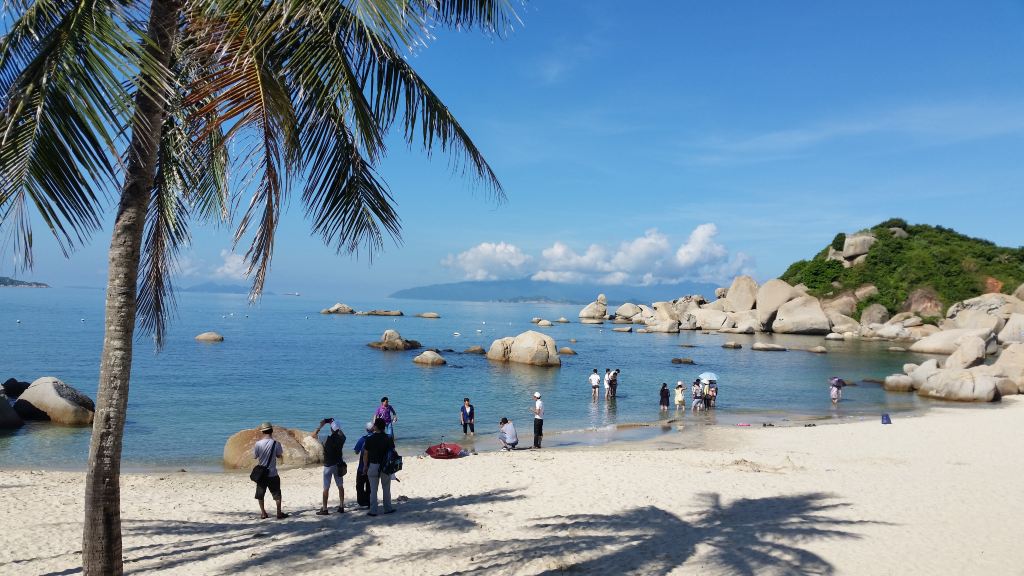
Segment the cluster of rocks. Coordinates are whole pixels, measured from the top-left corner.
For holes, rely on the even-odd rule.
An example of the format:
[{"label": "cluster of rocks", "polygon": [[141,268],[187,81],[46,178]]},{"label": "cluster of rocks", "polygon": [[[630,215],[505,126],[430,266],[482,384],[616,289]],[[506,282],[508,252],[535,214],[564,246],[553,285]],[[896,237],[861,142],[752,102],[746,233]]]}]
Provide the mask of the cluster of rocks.
[{"label": "cluster of rocks", "polygon": [[[273,438],[281,444],[283,451],[283,457],[277,467],[282,468],[302,467],[323,462],[323,447],[318,440],[310,436],[309,432],[295,429],[280,427],[275,427],[272,434]],[[253,464],[253,452],[255,443],[263,437],[259,429],[248,429],[236,433],[227,440],[223,453],[223,462],[226,467],[236,469],[250,468]]]},{"label": "cluster of rocks", "polygon": [[324,309],[319,312],[322,314],[354,314],[355,310],[351,307],[345,304],[341,303],[337,303],[332,306]]},{"label": "cluster of rocks", "polygon": [[921,396],[948,400],[987,402],[997,400],[1003,396],[1024,393],[1024,343],[1014,343],[1001,350],[993,364],[984,364],[990,348],[991,332],[986,339],[978,333],[964,333],[956,341],[956,349],[943,360],[931,359],[919,364],[905,364],[903,373],[891,375],[885,379],[884,388],[889,391],[916,392]]},{"label": "cluster of rocks", "polygon": [[530,322],[540,327],[551,327],[558,322],[560,324],[569,323],[569,320],[564,317],[561,317],[554,321],[553,322],[549,320],[538,317],[533,317]]},{"label": "cluster of rocks", "polygon": [[389,329],[382,334],[381,340],[369,343],[368,346],[384,351],[403,351],[421,348],[421,343],[415,340],[411,340],[403,339],[397,330]]},{"label": "cluster of rocks", "polygon": [[92,424],[95,408],[93,400],[83,393],[54,377],[42,377],[29,384],[12,378],[3,383],[3,391],[0,395],[0,429],[9,429],[21,427],[25,421],[47,421],[57,424],[71,426],[87,426]]},{"label": "cluster of rocks", "polygon": [[[383,310],[355,311],[352,307],[342,303],[337,303],[332,306],[321,310],[320,314],[335,314],[346,315],[350,314],[364,316],[404,316],[403,312],[399,310]],[[428,318],[440,318],[440,315],[430,312],[418,315],[419,317]]]},{"label": "cluster of rocks", "polygon": [[561,366],[561,361],[553,337],[534,331],[528,331],[513,337],[506,337],[494,340],[487,352],[486,357],[492,361],[519,363],[540,366]]},{"label": "cluster of rocks", "polygon": [[[830,246],[828,250],[827,259],[838,261],[846,268],[861,264],[866,261],[868,253],[871,247],[877,240],[875,236],[869,232],[865,232],[846,236],[842,250],[838,250]],[[894,235],[897,234],[896,229],[906,237],[907,234],[905,230],[898,228],[892,229]]]}]

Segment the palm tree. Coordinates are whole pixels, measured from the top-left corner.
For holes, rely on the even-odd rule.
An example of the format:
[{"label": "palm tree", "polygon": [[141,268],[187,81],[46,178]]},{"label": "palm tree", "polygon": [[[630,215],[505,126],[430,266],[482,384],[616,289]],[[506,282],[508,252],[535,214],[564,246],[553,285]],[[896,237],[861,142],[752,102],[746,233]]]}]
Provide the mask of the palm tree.
[{"label": "palm tree", "polygon": [[476,30],[501,35],[517,17],[506,0],[6,0],[3,10],[8,27],[0,45],[0,224],[11,237],[11,248],[26,268],[32,265],[31,212],[36,212],[67,255],[98,229],[112,191],[120,188],[109,253],[104,342],[87,475],[82,565],[86,574],[122,573],[119,476],[136,322],[162,345],[167,318],[174,305],[171,281],[178,251],[188,243],[191,221],[231,221],[235,206],[241,207],[234,243],[245,243],[254,299],[260,294],[269,269],[282,206],[297,185],[313,231],[340,252],[379,251],[386,235],[399,241],[400,223],[392,197],[375,170],[386,151],[385,136],[396,127],[408,144],[452,155],[457,172],[469,174],[500,202],[503,189],[486,161],[445,105],[408,63],[404,55],[425,45],[435,27]]}]

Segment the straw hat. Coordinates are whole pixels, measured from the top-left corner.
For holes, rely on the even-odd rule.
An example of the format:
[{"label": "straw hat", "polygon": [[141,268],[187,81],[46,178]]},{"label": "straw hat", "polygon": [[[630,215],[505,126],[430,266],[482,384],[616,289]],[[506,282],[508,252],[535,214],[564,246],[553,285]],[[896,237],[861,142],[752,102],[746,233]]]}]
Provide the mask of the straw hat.
[{"label": "straw hat", "polygon": [[259,429],[260,431],[266,433],[266,432],[270,432],[273,430],[273,426],[270,421],[265,421],[260,424]]}]

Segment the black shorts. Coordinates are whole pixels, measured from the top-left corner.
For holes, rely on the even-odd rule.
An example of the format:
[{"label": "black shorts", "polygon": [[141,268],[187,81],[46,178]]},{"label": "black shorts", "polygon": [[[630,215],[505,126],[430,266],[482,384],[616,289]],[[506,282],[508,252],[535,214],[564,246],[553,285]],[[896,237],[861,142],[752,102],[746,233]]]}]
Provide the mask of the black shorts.
[{"label": "black shorts", "polygon": [[263,499],[268,488],[274,500],[281,500],[281,489],[280,476],[272,476],[274,477],[269,477],[263,482],[258,482],[255,495],[255,499]]}]

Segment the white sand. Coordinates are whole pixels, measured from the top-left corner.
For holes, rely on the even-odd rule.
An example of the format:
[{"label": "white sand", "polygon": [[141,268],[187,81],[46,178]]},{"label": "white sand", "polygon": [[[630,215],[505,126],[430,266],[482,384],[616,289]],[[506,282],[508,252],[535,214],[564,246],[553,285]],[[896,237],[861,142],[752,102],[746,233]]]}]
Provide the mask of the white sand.
[{"label": "white sand", "polygon": [[[891,427],[874,421],[810,428],[728,428],[711,431],[706,449],[686,449],[669,440],[601,449],[526,451],[487,454],[450,461],[409,458],[396,490],[398,513],[373,519],[356,510],[324,517],[314,515],[320,496],[320,469],[291,470],[282,474],[288,520],[257,520],[252,485],[245,474],[150,473],[123,477],[124,556],[130,572],[301,574],[356,574],[539,573],[566,570],[576,573],[691,574],[695,573],[1024,574],[1024,497],[1019,493],[1024,465],[1019,441],[1024,420],[1024,398],[1008,398],[997,408],[941,408],[919,418],[897,418]],[[79,565],[83,484],[82,473],[0,471],[1,574],[76,573]],[[349,501],[355,498],[352,475],[346,477]]]}]

